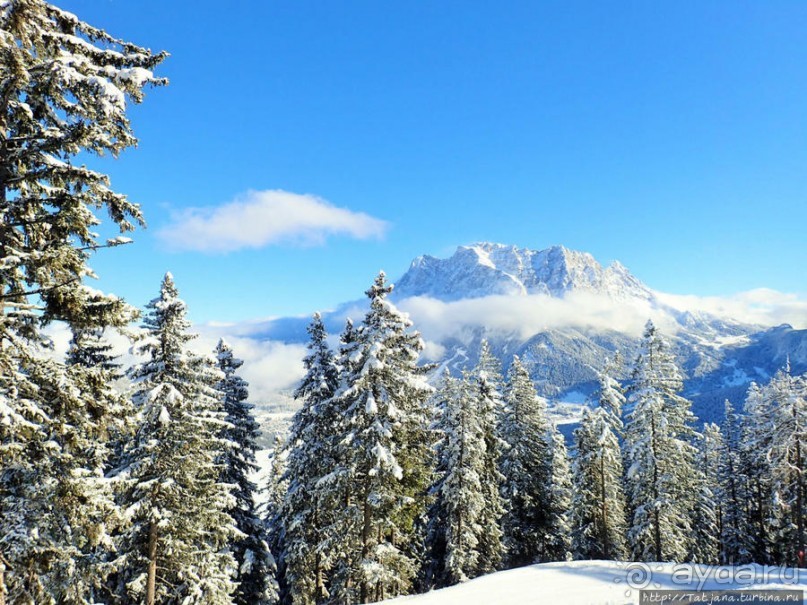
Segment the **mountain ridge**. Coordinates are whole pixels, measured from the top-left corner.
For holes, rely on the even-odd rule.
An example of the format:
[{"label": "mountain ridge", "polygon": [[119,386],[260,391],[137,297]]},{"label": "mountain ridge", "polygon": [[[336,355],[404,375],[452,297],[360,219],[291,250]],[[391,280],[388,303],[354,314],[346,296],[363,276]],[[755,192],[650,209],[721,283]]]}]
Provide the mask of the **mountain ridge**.
[{"label": "mountain ridge", "polygon": [[430,295],[441,300],[456,300],[495,294],[512,295],[543,294],[559,297],[570,291],[595,291],[617,297],[628,296],[652,298],[651,291],[620,263],[615,262],[604,268],[590,253],[576,251],[557,245],[541,250],[535,250],[509,245],[487,242],[479,242],[471,245],[459,246],[451,257],[443,259],[428,255],[418,256],[410,265],[409,269],[396,283],[397,297]]}]

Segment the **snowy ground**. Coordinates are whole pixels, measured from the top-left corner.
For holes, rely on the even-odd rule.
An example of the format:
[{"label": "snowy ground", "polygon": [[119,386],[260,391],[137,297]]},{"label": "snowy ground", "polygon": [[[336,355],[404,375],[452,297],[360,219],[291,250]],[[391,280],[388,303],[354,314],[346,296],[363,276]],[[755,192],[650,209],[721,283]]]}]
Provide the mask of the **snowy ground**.
[{"label": "snowy ground", "polygon": [[400,605],[555,605],[623,605],[639,603],[640,589],[687,590],[758,590],[762,589],[807,590],[807,569],[799,570],[751,565],[735,567],[707,567],[666,563],[622,563],[610,561],[579,561],[566,563],[549,563],[505,571],[478,578],[463,584],[425,594],[386,601]]}]

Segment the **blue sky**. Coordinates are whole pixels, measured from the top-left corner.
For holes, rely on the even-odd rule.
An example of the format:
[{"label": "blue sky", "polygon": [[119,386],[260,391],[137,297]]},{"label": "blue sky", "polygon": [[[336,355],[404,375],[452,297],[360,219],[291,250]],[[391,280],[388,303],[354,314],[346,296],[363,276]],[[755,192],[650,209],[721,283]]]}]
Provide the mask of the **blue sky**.
[{"label": "blue sky", "polygon": [[150,228],[135,233],[134,245],[102,252],[92,264],[101,277],[98,286],[141,306],[156,293],[162,272],[171,269],[196,321],[232,321],[275,315],[308,313],[359,297],[380,268],[397,278],[417,254],[449,255],[457,244],[489,240],[539,249],[556,244],[590,252],[602,262],[618,259],[650,287],[670,293],[723,297],[762,286],[803,296],[807,241],[807,2],[647,2],[311,1],[62,0],[58,5],[119,37],[172,53],[157,73],[171,79],[169,87],[153,90],[130,114],[141,145],[116,159],[95,164],[110,174],[114,187],[142,205]]}]

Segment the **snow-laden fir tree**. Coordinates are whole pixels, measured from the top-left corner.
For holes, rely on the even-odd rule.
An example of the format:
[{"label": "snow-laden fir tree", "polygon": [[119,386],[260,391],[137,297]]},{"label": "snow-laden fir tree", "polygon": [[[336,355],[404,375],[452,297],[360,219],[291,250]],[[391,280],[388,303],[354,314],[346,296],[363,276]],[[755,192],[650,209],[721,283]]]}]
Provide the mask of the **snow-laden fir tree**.
[{"label": "snow-laden fir tree", "polygon": [[547,418],[545,400],[539,398],[528,372],[516,355],[509,369],[505,395],[505,406],[501,424],[501,435],[506,444],[501,459],[501,473],[504,479],[501,491],[506,509],[502,524],[507,555],[506,560],[508,567],[519,567],[549,559],[548,543],[551,521],[552,451],[550,423]]},{"label": "snow-laden fir tree", "polygon": [[773,492],[769,453],[772,445],[773,425],[774,415],[771,402],[757,383],[752,382],[749,387],[744,404],[744,413],[741,428],[740,458],[741,466],[740,478],[744,480],[747,497],[745,521],[749,560],[763,564],[773,563],[772,536],[769,522],[772,517]]},{"label": "snow-laden fir tree", "polygon": [[0,384],[0,454],[4,457],[0,498],[0,545],[10,568],[0,589],[10,602],[24,604],[91,603],[107,572],[105,554],[113,549],[106,522],[114,520],[115,512],[110,485],[102,474],[106,459],[103,423],[94,423],[85,410],[89,402],[85,392],[78,388],[77,373],[52,360],[30,357],[26,343],[17,348],[10,333],[1,346],[2,380]]},{"label": "snow-laden fir tree", "polygon": [[628,537],[633,559],[640,561],[683,561],[690,550],[692,534],[691,523],[698,483],[695,462],[696,451],[692,441],[695,435],[690,402],[679,395],[683,385],[682,377],[667,343],[649,320],[646,326],[634,368],[628,396],[629,411],[625,428],[626,487],[631,517]]},{"label": "snow-laden fir tree", "polygon": [[563,561],[571,559],[571,521],[570,512],[572,500],[572,478],[569,458],[564,438],[555,425],[551,424],[548,439],[551,449],[551,468],[548,529],[546,537],[546,544],[544,560],[551,561]]},{"label": "snow-laden fir tree", "polygon": [[335,502],[327,493],[328,485],[319,481],[332,472],[336,465],[330,437],[342,420],[333,414],[332,398],[338,386],[338,369],[332,352],[327,343],[327,334],[320,316],[317,312],[308,328],[310,339],[308,346],[309,352],[303,361],[307,372],[293,395],[302,404],[293,418],[289,434],[289,451],[287,461],[288,488],[281,509],[281,521],[285,530],[283,559],[285,579],[292,604],[322,603],[327,595],[325,575],[330,563],[326,557],[329,553],[324,547],[323,531],[332,515],[329,505]]},{"label": "snow-laden fir tree", "polygon": [[715,497],[719,492],[719,476],[720,458],[723,447],[723,440],[719,426],[713,423],[706,423],[697,439],[698,450],[696,464],[697,481],[694,506],[692,514],[692,539],[688,561],[703,564],[718,565],[720,556],[720,536],[722,532],[723,516],[723,503]]},{"label": "snow-laden fir tree", "polygon": [[[134,434],[135,426],[133,408],[119,357],[115,353],[102,328],[75,329],[66,356],[66,363],[77,376],[77,380],[88,401],[86,409],[92,422],[98,429],[92,439],[95,445],[94,452],[98,465],[102,457],[105,461],[101,467],[106,472],[117,466],[124,444],[128,442]],[[98,450],[102,445],[106,452]]]},{"label": "snow-laden fir tree", "polygon": [[444,414],[449,405],[455,405],[460,389],[458,379],[451,376],[451,372],[446,367],[432,397],[432,427],[436,441],[434,445],[435,459],[432,484],[429,489],[432,500],[427,511],[420,570],[414,584],[414,588],[417,593],[424,593],[436,587],[446,585],[445,579],[446,531],[446,509],[440,495],[443,480],[448,472],[448,457],[444,455],[446,437],[441,428],[445,421]]},{"label": "snow-laden fir tree", "polygon": [[749,529],[746,520],[749,494],[747,479],[742,476],[743,470],[741,448],[741,427],[740,420],[731,402],[726,399],[724,410],[724,419],[721,426],[722,444],[718,459],[718,487],[715,500],[720,503],[722,511],[720,529],[720,561],[724,564],[738,564],[750,562],[748,547],[750,537],[748,533]]},{"label": "snow-laden fir tree", "polygon": [[36,479],[27,489],[31,499],[25,506],[28,517],[26,528],[29,535],[35,538],[36,546],[26,574],[10,591],[15,602],[24,602],[29,599],[39,603],[83,604],[96,602],[106,591],[105,580],[112,569],[110,561],[115,549],[111,533],[120,522],[113,483],[105,476],[113,457],[118,440],[125,437],[128,424],[125,418],[132,408],[112,383],[119,375],[107,347],[95,336],[79,335],[91,329],[75,330],[65,366],[51,359],[31,358],[18,360],[48,416],[43,424],[45,444],[31,444],[48,452],[48,456],[40,461]]},{"label": "snow-laden fir tree", "polygon": [[[0,577],[0,601],[32,603],[39,589],[35,581],[38,576],[36,572],[29,577],[14,571],[19,566],[37,569],[37,556],[38,546],[36,536],[29,533],[29,515],[37,515],[41,511],[31,509],[42,505],[42,500],[50,495],[40,493],[41,478],[47,477],[39,463],[45,451],[46,430],[43,425],[47,417],[39,398],[38,388],[30,379],[27,370],[34,363],[27,353],[27,344],[11,330],[4,330],[0,344],[0,459],[3,471],[0,477],[0,553],[3,558],[4,573]],[[7,328],[4,323],[0,327]]]},{"label": "snow-laden fir tree", "polygon": [[223,467],[220,482],[235,486],[232,493],[236,504],[226,512],[235,520],[235,526],[244,535],[230,545],[236,563],[238,587],[232,601],[237,605],[267,605],[277,602],[278,594],[275,574],[275,563],[268,546],[265,526],[258,513],[255,498],[257,487],[250,477],[258,470],[256,462],[257,441],[260,435],[260,428],[252,412],[254,406],[249,403],[248,383],[237,373],[244,362],[234,356],[232,348],[222,339],[218,343],[214,352],[218,367],[224,376],[215,387],[223,396],[223,409],[228,426],[223,430],[223,437],[229,444],[225,450],[220,461]]},{"label": "snow-laden fir tree", "polygon": [[432,559],[431,585],[439,587],[448,586],[478,576],[480,536],[489,530],[480,523],[481,514],[485,507],[481,482],[484,468],[485,442],[472,381],[466,375],[461,381],[445,373],[437,398],[439,413],[437,431],[441,438],[437,445],[437,481],[433,488],[435,500],[431,507],[428,537],[428,551]]},{"label": "snow-laden fir tree", "polygon": [[284,539],[285,533],[283,525],[281,511],[288,489],[288,482],[286,470],[286,464],[288,453],[286,434],[278,433],[274,437],[269,459],[269,470],[266,476],[263,488],[265,495],[265,499],[260,510],[264,519],[269,549],[275,564],[274,574],[277,579],[279,600],[283,603],[284,597],[288,597],[282,555],[284,548]]},{"label": "snow-laden fir tree", "polygon": [[[93,273],[87,264],[89,254],[100,246],[93,228],[99,222],[94,210],[106,210],[117,227],[126,232],[142,221],[138,207],[110,189],[107,177],[74,161],[83,153],[115,154],[136,142],[125,115],[127,99],[140,102],[144,85],[160,83],[150,72],[164,56],[116,39],[42,0],[7,0],[0,3],[0,237],[0,362],[4,366],[0,386],[0,537],[0,555],[11,567],[0,579],[0,593],[15,603],[81,602],[92,598],[94,580],[80,579],[82,563],[74,550],[94,541],[104,532],[93,520],[101,498],[96,477],[99,451],[83,452],[81,448],[92,436],[82,430],[95,422],[86,411],[89,404],[76,383],[76,377],[61,365],[43,360],[36,350],[41,322],[64,319],[74,328],[126,324],[132,313],[121,300],[84,287],[81,279]],[[53,507],[53,515],[41,510],[41,506]]]},{"label": "snow-laden fir tree", "polygon": [[594,409],[586,408],[579,426],[574,433],[573,483],[572,524],[573,553],[575,558],[623,560],[627,557],[625,496],[623,486],[623,458],[619,440],[622,430],[621,410],[625,402],[625,397],[618,383],[606,371],[601,374],[596,399],[598,405]]},{"label": "snow-laden fir tree", "polygon": [[622,372],[623,357],[618,350],[598,376],[598,387],[595,397],[598,407],[603,409],[604,418],[610,423],[613,432],[617,438],[622,438],[624,427],[622,417],[626,399],[624,389],[617,379],[618,373]]},{"label": "snow-laden fir tree", "polygon": [[345,507],[348,515],[357,509],[360,514],[358,527],[348,518],[342,528],[355,532],[360,549],[360,558],[348,583],[356,592],[354,602],[373,602],[408,591],[416,570],[416,562],[410,554],[412,535],[416,521],[423,512],[429,474],[430,449],[428,400],[433,390],[426,383],[417,362],[423,345],[419,335],[408,331],[412,323],[386,299],[392,289],[381,272],[368,292],[370,307],[356,336],[356,346],[336,397],[338,407],[347,411],[346,433],[341,441],[344,453],[340,460],[343,477],[352,488],[351,499],[356,505]]},{"label": "snow-laden fir tree", "polygon": [[73,329],[73,335],[70,342],[66,356],[66,365],[79,366],[109,373],[106,382],[113,382],[123,378],[122,365],[117,356],[113,351],[113,346],[106,340],[103,329],[97,328]]},{"label": "snow-laden fir tree", "polygon": [[185,304],[179,297],[172,276],[167,273],[161,284],[160,295],[149,303],[143,326],[146,334],[137,349],[143,360],[132,369],[131,375],[136,384],[135,400],[141,425],[120,471],[128,486],[126,514],[130,521],[121,541],[119,592],[121,598],[152,604],[230,604],[236,587],[233,578],[237,567],[228,546],[242,536],[229,513],[236,505],[231,486],[222,482],[221,452],[233,445],[221,437],[222,429],[231,428],[224,420],[222,394],[216,388],[223,378],[213,358],[192,353],[187,344],[196,336],[190,333]]},{"label": "snow-laden fir tree", "polygon": [[84,276],[93,274],[87,264],[88,255],[100,245],[92,228],[100,222],[93,211],[104,208],[122,232],[143,221],[138,207],[111,189],[106,175],[89,169],[76,160],[81,154],[114,155],[137,143],[125,113],[127,101],[141,102],[145,85],[164,83],[150,71],[165,57],[113,37],[42,0],[6,0],[0,3],[0,154],[0,210],[4,219],[0,225],[0,294],[5,313],[25,308],[31,294],[38,295],[46,318],[65,319],[75,326],[119,324],[124,302],[114,297],[108,297],[82,286]]},{"label": "snow-laden fir tree", "polygon": [[807,384],[803,378],[791,376],[789,361],[787,367],[777,373],[765,389],[773,415],[771,445],[767,456],[770,464],[773,487],[775,523],[773,538],[779,564],[797,565],[799,552],[805,552],[805,508],[807,504],[804,474],[807,469]]},{"label": "snow-laden fir tree", "polygon": [[66,357],[69,373],[80,390],[82,399],[86,402],[81,410],[68,422],[77,429],[77,435],[72,438],[73,449],[83,453],[85,460],[84,471],[73,470],[75,477],[83,477],[84,486],[93,486],[94,495],[84,500],[93,507],[86,517],[96,519],[97,527],[112,534],[79,547],[82,554],[77,560],[79,566],[90,565],[86,574],[91,580],[92,587],[91,596],[94,602],[105,596],[108,588],[105,583],[106,577],[113,568],[108,564],[114,557],[114,535],[121,523],[119,504],[122,485],[106,475],[118,464],[124,446],[134,434],[133,405],[122,381],[123,375],[120,364],[101,328],[75,329]]},{"label": "snow-laden fir tree", "polygon": [[478,362],[471,374],[471,378],[475,383],[475,395],[485,442],[485,453],[483,474],[481,478],[483,498],[485,505],[480,517],[480,524],[486,528],[486,532],[480,537],[479,548],[479,575],[499,570],[505,557],[505,545],[501,527],[505,509],[501,491],[504,484],[504,476],[500,470],[501,458],[505,445],[500,432],[500,424],[502,419],[503,405],[501,364],[491,351],[487,340],[482,340]]},{"label": "snow-laden fir tree", "polygon": [[[352,404],[350,399],[335,397],[328,402],[328,408],[334,419],[326,438],[326,446],[332,454],[334,463],[332,471],[317,483],[321,505],[331,513],[324,516],[320,538],[322,551],[329,554],[330,566],[326,579],[329,594],[327,602],[336,605],[357,600],[355,579],[359,573],[361,558],[361,533],[359,529],[362,518],[362,509],[354,493],[354,472],[350,462],[352,458],[352,434],[349,424],[349,409]],[[362,328],[356,328],[349,317],[340,336],[340,344],[336,361],[338,372],[338,383],[337,392],[343,392],[348,389],[361,361],[361,344],[358,337]]]}]

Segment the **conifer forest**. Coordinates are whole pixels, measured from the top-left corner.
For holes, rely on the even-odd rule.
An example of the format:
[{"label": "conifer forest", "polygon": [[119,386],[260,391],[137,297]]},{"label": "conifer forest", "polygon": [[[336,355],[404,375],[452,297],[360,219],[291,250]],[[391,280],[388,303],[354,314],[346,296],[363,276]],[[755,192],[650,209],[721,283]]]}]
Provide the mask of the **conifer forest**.
[{"label": "conifer forest", "polygon": [[[648,320],[636,355],[603,358],[597,387],[574,430],[562,435],[520,356],[501,357],[485,341],[475,363],[460,370],[421,359],[424,344],[416,324],[389,299],[394,287],[382,271],[367,285],[364,314],[346,322],[340,334],[329,334],[320,313],[310,319],[304,377],[292,393],[297,406],[288,432],[275,438],[267,479],[256,480],[260,428],[238,350],[223,340],[206,355],[190,347],[196,335],[178,281],[167,271],[142,312],[122,298],[89,287],[93,259],[127,243],[148,218],[100,172],[87,167],[95,156],[116,156],[137,142],[126,111],[151,95],[172,94],[159,69],[167,56],[113,36],[43,0],[0,0],[0,605],[275,605],[366,604],[451,586],[496,571],[548,562],[590,560],[803,566],[807,535],[807,378],[785,365],[768,381],[752,382],[743,400],[726,401],[721,424],[700,421],[683,393],[684,373],[661,329]],[[66,325],[73,336],[66,357],[54,355],[46,327]],[[134,364],[115,355],[108,339],[111,330],[130,337]],[[94,231],[104,217],[120,234],[106,239]]]}]

